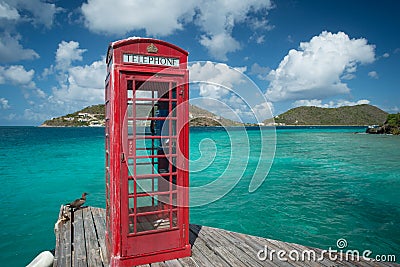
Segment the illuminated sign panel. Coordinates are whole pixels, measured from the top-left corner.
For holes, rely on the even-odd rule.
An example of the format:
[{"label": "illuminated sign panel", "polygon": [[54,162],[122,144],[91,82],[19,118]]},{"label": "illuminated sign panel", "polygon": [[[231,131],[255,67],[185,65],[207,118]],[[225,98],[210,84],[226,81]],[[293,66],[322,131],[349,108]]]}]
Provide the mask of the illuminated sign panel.
[{"label": "illuminated sign panel", "polygon": [[158,65],[170,67],[179,67],[180,62],[178,58],[174,58],[158,56],[147,55],[133,54],[124,54],[123,57],[123,62],[126,63],[145,64],[154,65]]}]

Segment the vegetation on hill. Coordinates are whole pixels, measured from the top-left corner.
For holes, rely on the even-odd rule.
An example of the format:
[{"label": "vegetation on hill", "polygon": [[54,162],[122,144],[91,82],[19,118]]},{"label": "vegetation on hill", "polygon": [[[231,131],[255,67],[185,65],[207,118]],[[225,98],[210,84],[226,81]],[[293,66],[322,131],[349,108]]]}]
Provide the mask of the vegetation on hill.
[{"label": "vegetation on hill", "polygon": [[[97,126],[104,126],[105,120],[105,104],[100,104],[87,107],[79,111],[59,117],[47,120],[40,126],[47,127],[74,127]],[[189,105],[190,126],[234,126],[243,125],[238,122],[233,121],[216,115],[210,112],[193,105]]]},{"label": "vegetation on hill", "polygon": [[217,115],[213,113],[198,107],[190,104],[189,109],[190,122],[190,126],[237,126],[244,125],[240,123]]},{"label": "vegetation on hill", "polygon": [[[302,107],[294,108],[280,115],[275,117],[275,123],[283,125],[381,125],[385,123],[387,129],[399,129],[400,121],[400,114],[388,114],[375,106],[367,105],[358,105],[356,106],[348,106],[336,108]],[[88,126],[104,126],[105,116],[105,107],[103,103],[85,108],[77,112],[49,120],[45,121],[42,126],[64,127],[73,126],[71,127]],[[244,124],[227,119],[193,105],[189,105],[190,126],[240,126]],[[271,124],[271,120],[265,120],[264,124]]]},{"label": "vegetation on hill", "polygon": [[386,120],[387,114],[386,112],[374,106],[363,104],[364,105],[349,106],[345,106],[337,108],[323,108],[311,106],[305,106],[294,108],[280,115],[275,117],[275,123],[278,123],[288,125],[381,125]]},{"label": "vegetation on hill", "polygon": [[400,135],[400,113],[396,113],[398,114],[388,114],[387,118],[385,122],[382,126],[374,128],[370,128],[365,132],[372,134],[389,134]]},{"label": "vegetation on hill", "polygon": [[385,123],[386,126],[387,124],[388,131],[390,134],[399,135],[400,135],[400,113],[396,113],[398,114],[389,114]]},{"label": "vegetation on hill", "polygon": [[74,127],[97,126],[104,126],[105,118],[105,104],[98,104],[100,105],[95,105],[87,107],[79,111],[59,117],[50,119],[45,121],[41,126],[46,127]]},{"label": "vegetation on hill", "polygon": [[396,113],[398,114],[389,114],[385,123],[386,124],[390,125],[388,126],[396,127],[400,127],[400,113]]}]

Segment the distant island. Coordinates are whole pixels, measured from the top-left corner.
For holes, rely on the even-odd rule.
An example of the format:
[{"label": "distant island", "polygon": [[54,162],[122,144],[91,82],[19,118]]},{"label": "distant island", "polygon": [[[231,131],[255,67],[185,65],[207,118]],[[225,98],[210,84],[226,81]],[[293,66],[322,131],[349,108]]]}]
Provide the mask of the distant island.
[{"label": "distant island", "polygon": [[[190,126],[200,127],[213,126],[251,126],[255,125],[264,126],[276,126],[295,125],[302,126],[307,125],[320,126],[324,125],[329,126],[369,126],[376,125],[372,129],[370,133],[391,133],[395,134],[400,132],[400,114],[390,114],[372,105],[367,105],[347,106],[336,108],[325,108],[304,106],[291,109],[284,113],[257,124],[241,123],[219,116],[213,113],[193,105],[189,105],[189,112]],[[76,112],[48,120],[42,123],[41,127],[91,127],[104,126],[105,122],[105,108],[104,104],[99,104],[88,107]],[[382,129],[377,126],[385,127]]]},{"label": "distant island", "polygon": [[39,127],[97,127],[105,125],[105,104],[98,104],[100,105],[95,105],[87,107],[79,111],[59,117],[53,118],[49,120],[44,121]]},{"label": "distant island", "polygon": [[[99,104],[88,107],[76,112],[59,117],[53,118],[44,122],[39,126],[43,127],[100,127],[105,125],[105,104]],[[189,112],[190,126],[239,126],[243,124],[217,115],[213,113],[190,104],[189,107]]]},{"label": "distant island", "polygon": [[[381,125],[387,120],[388,113],[372,105],[362,104],[364,105],[346,106],[335,108],[324,108],[312,106],[302,106],[291,109],[284,113],[274,117],[275,124],[280,125],[322,125],[353,126]],[[270,123],[270,119],[263,122],[266,123]]]}]

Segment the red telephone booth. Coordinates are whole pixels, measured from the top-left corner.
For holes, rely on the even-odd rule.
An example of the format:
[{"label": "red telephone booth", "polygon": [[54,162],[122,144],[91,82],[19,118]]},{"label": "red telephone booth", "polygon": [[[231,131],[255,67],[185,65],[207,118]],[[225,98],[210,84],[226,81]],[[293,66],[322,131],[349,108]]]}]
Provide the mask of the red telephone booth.
[{"label": "red telephone booth", "polygon": [[188,194],[189,177],[188,172],[188,143],[189,139],[188,119],[189,115],[188,96],[188,87],[187,52],[172,44],[151,38],[130,38],[112,43],[109,47],[107,56],[106,99],[106,236],[111,266],[131,266],[190,256]]}]

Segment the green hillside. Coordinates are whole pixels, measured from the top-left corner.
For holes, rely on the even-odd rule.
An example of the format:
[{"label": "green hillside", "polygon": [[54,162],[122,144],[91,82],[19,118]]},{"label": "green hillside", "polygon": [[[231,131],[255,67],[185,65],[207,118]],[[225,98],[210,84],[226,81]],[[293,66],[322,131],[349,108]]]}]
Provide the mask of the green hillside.
[{"label": "green hillside", "polygon": [[87,107],[79,111],[59,117],[50,119],[43,122],[42,127],[74,127],[97,126],[104,126],[105,116],[105,104],[98,104],[100,105],[95,105]]},{"label": "green hillside", "polygon": [[280,115],[275,117],[275,123],[281,123],[287,125],[381,125],[386,121],[388,113],[374,106],[363,104],[365,105],[347,106],[336,108],[330,108],[310,107],[306,106],[294,108]]},{"label": "green hillside", "polygon": [[240,123],[223,117],[217,116],[217,115],[213,113],[193,105],[189,105],[190,126],[235,126],[244,125]]},{"label": "green hillside", "polygon": [[[359,105],[355,106],[348,106],[336,108],[304,107],[306,106],[294,108],[274,118],[276,123],[287,125],[382,125],[388,118],[388,114],[375,106],[367,105]],[[104,105],[100,104],[84,108],[77,112],[49,120],[45,121],[42,126],[62,127],[97,126],[104,126]],[[190,126],[238,126],[243,124],[222,117],[193,105],[189,105]],[[266,123],[271,123],[270,119],[263,122]]]},{"label": "green hillside", "polygon": [[[104,104],[100,104],[87,107],[79,111],[63,116],[47,120],[40,126],[44,127],[75,127],[98,126],[104,126],[105,112],[105,108]],[[210,112],[193,105],[189,105],[190,121],[190,126],[237,126],[242,124],[216,115]],[[145,112],[149,112],[146,109]]]}]

